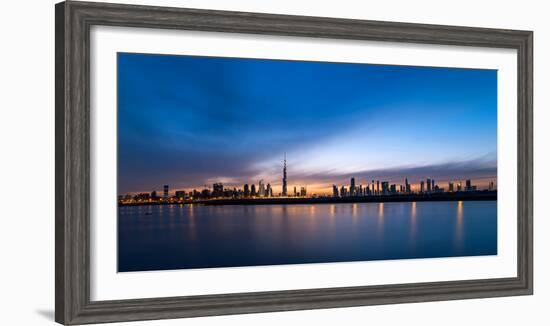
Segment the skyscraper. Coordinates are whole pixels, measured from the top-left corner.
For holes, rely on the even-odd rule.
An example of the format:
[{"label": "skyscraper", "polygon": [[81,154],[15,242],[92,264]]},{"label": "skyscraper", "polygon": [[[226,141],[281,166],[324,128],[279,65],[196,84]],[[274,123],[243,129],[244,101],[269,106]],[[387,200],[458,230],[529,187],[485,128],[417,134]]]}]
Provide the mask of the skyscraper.
[{"label": "skyscraper", "polygon": [[244,195],[245,197],[249,197],[250,193],[249,186],[250,185],[246,184],[244,186]]},{"label": "skyscraper", "polygon": [[272,188],[270,184],[270,183],[267,184],[266,193],[266,197],[271,197],[272,195]]},{"label": "skyscraper", "polygon": [[355,179],[356,178],[352,177],[350,183],[350,196],[355,196],[356,194],[355,183]]},{"label": "skyscraper", "polygon": [[449,182],[449,186],[448,191],[450,192],[454,192],[454,184],[453,182]]},{"label": "skyscraper", "polygon": [[287,179],[286,162],[286,152],[284,155],[283,178],[282,181],[282,196],[287,196]]},{"label": "skyscraper", "polygon": [[430,192],[432,190],[432,186],[431,179],[429,178],[427,178],[426,182],[427,192]]},{"label": "skyscraper", "polygon": [[466,181],[466,191],[470,191],[472,190],[472,186],[471,181],[472,180],[468,179]]},{"label": "skyscraper", "polygon": [[380,184],[382,184],[382,193],[384,194],[388,194],[390,189],[389,188],[389,182],[385,181],[384,181]]},{"label": "skyscraper", "polygon": [[255,197],[256,195],[256,188],[254,184],[252,184],[251,187],[251,194],[250,192],[251,197]]},{"label": "skyscraper", "polygon": [[266,195],[266,191],[265,186],[263,180],[263,179],[259,181],[259,185],[258,196],[263,197],[267,196]]},{"label": "skyscraper", "polygon": [[334,183],[333,185],[333,197],[339,197],[339,194],[337,186]]},{"label": "skyscraper", "polygon": [[431,180],[432,184],[431,187],[432,191],[436,191],[435,184],[435,180],[433,179]]},{"label": "skyscraper", "polygon": [[163,188],[163,197],[164,199],[168,199],[169,191],[169,185],[164,185]]},{"label": "skyscraper", "polygon": [[420,185],[420,192],[423,193],[424,191],[424,182],[425,181],[421,180]]},{"label": "skyscraper", "polygon": [[408,181],[408,178],[405,178],[405,191],[406,193],[410,193],[411,190],[410,185]]}]

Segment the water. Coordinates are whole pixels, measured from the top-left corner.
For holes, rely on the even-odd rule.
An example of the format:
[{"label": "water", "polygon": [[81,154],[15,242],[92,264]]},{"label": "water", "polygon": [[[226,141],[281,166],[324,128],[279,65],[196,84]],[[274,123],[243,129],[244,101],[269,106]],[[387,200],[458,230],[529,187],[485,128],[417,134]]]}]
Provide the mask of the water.
[{"label": "water", "polygon": [[348,204],[219,206],[182,206],[178,205],[119,207],[118,242],[119,271],[167,270],[172,269],[313,263],[458,256],[497,255],[497,201],[364,203]]}]

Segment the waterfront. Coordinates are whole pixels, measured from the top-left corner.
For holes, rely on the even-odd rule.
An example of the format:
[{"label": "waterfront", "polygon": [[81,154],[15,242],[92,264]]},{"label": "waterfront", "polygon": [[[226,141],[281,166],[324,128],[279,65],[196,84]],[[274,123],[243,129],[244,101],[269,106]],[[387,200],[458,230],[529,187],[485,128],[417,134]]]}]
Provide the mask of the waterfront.
[{"label": "waterfront", "polygon": [[183,205],[119,206],[118,237],[119,272],[133,271],[290,264],[396,259],[491,255],[497,254],[497,202],[493,200],[481,201],[466,201],[370,203],[307,204],[285,205],[231,205],[217,206]]}]

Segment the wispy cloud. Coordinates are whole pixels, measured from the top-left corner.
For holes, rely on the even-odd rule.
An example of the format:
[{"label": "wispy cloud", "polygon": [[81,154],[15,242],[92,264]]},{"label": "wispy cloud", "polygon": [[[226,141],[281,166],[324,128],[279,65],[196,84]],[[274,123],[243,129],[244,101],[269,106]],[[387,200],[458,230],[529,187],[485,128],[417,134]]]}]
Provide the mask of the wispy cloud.
[{"label": "wispy cloud", "polygon": [[487,70],[298,62],[270,60],[119,54],[118,177],[119,192],[148,191],[169,183],[173,188],[198,187],[218,180],[231,185],[256,182],[261,178],[275,185],[280,184],[282,157],[285,151],[289,158],[289,182],[298,184],[319,185],[347,182],[351,176],[365,180],[375,178],[392,182],[408,177],[412,180],[430,176],[437,179],[463,178],[496,174],[496,72]]}]

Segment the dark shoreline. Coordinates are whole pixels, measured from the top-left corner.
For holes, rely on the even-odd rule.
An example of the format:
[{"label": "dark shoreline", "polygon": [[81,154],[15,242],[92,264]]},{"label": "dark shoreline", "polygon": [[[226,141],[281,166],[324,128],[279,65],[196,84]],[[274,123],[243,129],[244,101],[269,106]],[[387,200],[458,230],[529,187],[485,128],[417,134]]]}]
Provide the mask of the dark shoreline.
[{"label": "dark shoreline", "polygon": [[210,206],[217,205],[276,205],[299,204],[320,204],[343,203],[372,203],[395,202],[435,201],[472,201],[497,200],[497,191],[475,191],[473,192],[437,193],[425,194],[387,195],[375,196],[353,197],[329,197],[307,198],[294,197],[282,198],[250,198],[228,199],[214,199],[206,200],[174,202],[152,202],[123,204],[119,203],[119,207],[126,206],[170,205],[186,204],[190,204]]}]

